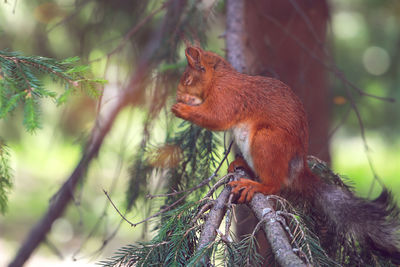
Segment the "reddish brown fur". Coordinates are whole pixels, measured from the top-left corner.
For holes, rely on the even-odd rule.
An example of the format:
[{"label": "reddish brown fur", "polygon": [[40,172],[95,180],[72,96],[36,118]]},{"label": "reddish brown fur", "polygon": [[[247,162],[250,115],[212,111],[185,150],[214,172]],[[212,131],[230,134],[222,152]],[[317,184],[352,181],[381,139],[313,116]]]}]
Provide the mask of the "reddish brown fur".
[{"label": "reddish brown fur", "polygon": [[251,168],[258,177],[259,182],[247,179],[242,179],[230,183],[233,193],[240,195],[238,202],[250,201],[256,192],[267,194],[279,193],[282,189],[294,196],[307,201],[317,210],[321,210],[333,224],[338,233],[346,233],[356,238],[363,247],[385,257],[391,257],[394,263],[400,263],[400,254],[399,217],[400,211],[391,202],[390,194],[385,190],[377,200],[371,201],[355,197],[349,190],[329,184],[325,184],[309,170],[306,161],[308,145],[308,129],[306,116],[302,104],[295,94],[282,82],[266,77],[245,75],[237,72],[221,57],[211,52],[207,52],[195,47],[187,47],[186,52],[188,66],[178,87],[178,102],[171,108],[175,115],[205,128],[216,131],[232,130],[234,138],[244,157],[236,159],[229,167],[229,172],[238,167]]},{"label": "reddish brown fur", "polygon": [[[313,179],[306,164],[308,141],[308,129],[306,116],[301,102],[295,94],[285,84],[278,80],[260,76],[249,76],[236,71],[221,57],[211,52],[207,52],[195,47],[190,47],[186,49],[188,64],[178,87],[178,103],[171,108],[175,115],[210,130],[219,131],[228,130],[244,123],[249,126],[250,154],[253,164],[253,170],[261,182],[256,182],[245,179],[229,183],[233,188],[233,193],[238,194],[243,189],[239,202],[250,201],[256,191],[266,194],[278,193],[284,186],[302,186],[297,190],[306,193],[307,186],[296,180]],[[195,106],[183,100],[187,94],[201,99],[202,104]],[[301,164],[289,164],[293,159],[299,160]],[[289,177],[294,173],[298,177]],[[291,170],[291,168],[298,168],[298,170]]]}]

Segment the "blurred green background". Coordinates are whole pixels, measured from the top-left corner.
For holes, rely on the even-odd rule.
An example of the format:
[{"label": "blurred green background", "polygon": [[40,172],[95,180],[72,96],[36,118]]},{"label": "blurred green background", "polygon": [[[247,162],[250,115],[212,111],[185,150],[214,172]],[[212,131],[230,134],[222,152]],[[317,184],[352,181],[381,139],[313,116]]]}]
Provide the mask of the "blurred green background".
[{"label": "blurred green background", "polygon": [[[67,57],[80,56],[83,62],[90,62],[95,77],[103,77],[109,81],[108,85],[117,89],[126,82],[127,75],[134,66],[136,54],[129,51],[140,51],[140,40],[136,46],[128,43],[121,54],[114,57],[106,64],[106,54],[116,47],[135,22],[135,17],[144,12],[141,8],[118,1],[80,1],[70,0],[48,1],[33,0],[29,1],[1,1],[0,6],[0,49],[20,52],[26,55],[39,55],[62,59]],[[47,204],[78,162],[82,147],[93,125],[96,114],[96,100],[79,93],[58,109],[50,100],[42,102],[43,127],[34,134],[27,133],[22,126],[22,114],[18,110],[8,119],[0,122],[0,134],[11,148],[14,179],[14,187],[10,195],[8,212],[0,217],[0,265],[5,264],[13,256],[21,241],[47,208]],[[93,163],[83,185],[79,187],[80,203],[69,207],[67,214],[53,225],[48,244],[41,247],[28,266],[61,266],[70,266],[73,257],[79,260],[73,264],[90,264],[109,255],[122,245],[149,238],[138,229],[132,230],[126,223],[122,224],[116,236],[100,254],[97,250],[101,247],[104,238],[112,234],[119,224],[121,218],[109,207],[103,212],[108,203],[103,191],[115,186],[112,197],[113,201],[123,206],[127,184],[128,169],[142,137],[144,114],[140,107],[122,111],[97,158]],[[330,0],[331,22],[329,26],[329,38],[331,50],[336,63],[350,81],[369,93],[400,99],[400,2],[396,0]],[[360,133],[360,126],[354,112],[350,112],[345,122],[341,123],[349,108],[349,102],[342,84],[332,75],[331,80],[333,111],[332,130],[340,123],[340,128],[334,132],[330,144],[333,170],[347,177],[354,184],[359,195],[368,196],[374,178],[368,159],[370,158],[376,173],[393,192],[400,204],[400,135],[400,105],[366,97],[355,96],[365,129],[368,151]],[[219,3],[208,34],[208,49],[223,53],[224,41],[217,37],[224,32],[223,4]],[[136,222],[153,207],[141,197],[128,217]],[[153,144],[162,143],[165,138],[166,116],[161,116],[154,126]],[[65,260],[63,264],[58,260],[53,245],[59,249]],[[141,31],[135,38],[144,40],[149,37]],[[161,1],[153,1],[147,8],[156,8]],[[376,183],[371,196],[376,196],[380,189]],[[47,81],[47,86],[57,88],[57,84]],[[100,217],[102,222],[93,230]]]}]

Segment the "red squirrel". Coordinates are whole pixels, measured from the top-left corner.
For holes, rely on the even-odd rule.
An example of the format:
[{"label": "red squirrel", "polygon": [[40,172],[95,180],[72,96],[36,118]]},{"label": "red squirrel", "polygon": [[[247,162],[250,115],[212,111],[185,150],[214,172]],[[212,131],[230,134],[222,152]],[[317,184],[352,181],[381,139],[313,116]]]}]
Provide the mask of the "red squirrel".
[{"label": "red squirrel", "polygon": [[243,156],[230,164],[228,170],[232,171],[237,167],[243,167],[252,170],[259,180],[242,179],[230,182],[232,193],[239,196],[238,203],[249,202],[255,193],[276,194],[287,189],[317,205],[336,224],[338,231],[347,231],[354,235],[360,243],[367,245],[374,250],[400,264],[400,239],[397,232],[400,228],[397,210],[391,206],[389,193],[385,190],[377,200],[369,201],[355,196],[342,188],[324,183],[320,178],[312,173],[307,164],[308,134],[307,118],[301,101],[286,84],[276,79],[260,76],[250,76],[238,72],[221,56],[197,47],[187,47],[185,51],[188,65],[181,78],[177,92],[177,103],[172,106],[172,112],[178,117],[213,131],[222,131],[231,130],[235,141]]}]

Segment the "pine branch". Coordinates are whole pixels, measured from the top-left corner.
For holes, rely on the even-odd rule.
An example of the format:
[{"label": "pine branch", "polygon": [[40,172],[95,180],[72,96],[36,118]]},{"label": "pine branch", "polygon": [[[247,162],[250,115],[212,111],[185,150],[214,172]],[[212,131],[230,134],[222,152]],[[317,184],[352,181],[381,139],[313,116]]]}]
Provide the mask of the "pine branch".
[{"label": "pine branch", "polygon": [[[281,266],[340,266],[335,261],[329,258],[319,242],[319,238],[310,229],[315,230],[313,220],[305,220],[309,214],[304,214],[298,211],[299,207],[294,207],[286,200],[281,197],[256,194],[249,206],[256,215],[259,221],[252,233],[239,242],[230,236],[230,218],[227,219],[226,224],[225,235],[219,229],[223,218],[231,216],[225,212],[230,210],[231,197],[229,187],[224,188],[216,200],[208,201],[217,188],[225,183],[227,177],[248,177],[241,169],[237,171],[222,178],[210,189],[200,201],[186,203],[174,209],[158,214],[162,220],[158,220],[157,235],[151,242],[132,246],[135,251],[127,250],[123,253],[118,252],[114,261],[108,263],[104,266],[130,266],[135,264],[139,266],[146,266],[152,264],[166,263],[168,265],[176,263],[179,255],[187,255],[179,259],[184,266],[212,265],[215,260],[230,266],[260,266],[266,263],[272,265],[277,263]],[[352,250],[348,248],[352,241],[341,237],[335,237],[334,239],[330,238],[330,242],[338,242],[339,246],[333,248],[339,251],[334,258],[349,266],[360,261],[353,258],[357,250]],[[312,156],[308,161],[313,171],[320,175],[326,182],[346,187],[339,176],[335,174],[322,162]],[[255,235],[259,229],[263,229],[272,250],[273,257],[262,258],[258,253],[258,246]],[[188,248],[179,244],[190,244],[190,252],[178,250]],[[193,240],[191,234],[199,233],[199,239]],[[171,222],[171,218],[178,219]],[[307,208],[302,207],[306,213]]]},{"label": "pine branch", "polygon": [[[73,197],[74,190],[78,182],[82,180],[91,162],[97,154],[102,144],[105,137],[111,129],[116,117],[122,109],[136,100],[137,95],[144,90],[145,86],[143,86],[153,66],[161,62],[164,58],[160,57],[156,59],[154,56],[160,48],[162,39],[174,32],[175,28],[168,28],[164,25],[175,26],[169,25],[168,21],[177,19],[177,17],[164,16],[164,23],[160,27],[148,41],[147,49],[141,53],[136,70],[132,75],[129,84],[121,92],[108,114],[103,118],[99,118],[92,130],[90,139],[85,149],[85,151],[79,163],[60,189],[51,205],[40,221],[32,228],[27,238],[21,246],[15,257],[9,265],[9,267],[22,266],[31,254],[44,239],[54,221],[61,216],[70,201]],[[178,0],[175,0],[170,3],[182,3]]]},{"label": "pine branch", "polygon": [[[107,81],[100,79],[93,79],[89,78],[90,74],[88,66],[82,65],[78,65],[79,57],[74,57],[59,61],[54,59],[37,56],[23,56],[16,52],[0,51],[0,119],[5,118],[18,106],[24,106],[24,125],[27,130],[32,132],[40,127],[40,115],[39,108],[40,100],[44,98],[51,98],[56,101],[57,105],[65,103],[72,92],[79,88],[90,96],[94,97],[99,95],[99,91],[96,87],[100,84],[104,84]],[[43,75],[47,75],[57,82],[61,83],[65,88],[65,92],[60,94],[53,90],[47,90],[41,80]]]},{"label": "pine branch", "polygon": [[0,139],[0,213],[5,213],[7,208],[7,198],[8,194],[12,187],[12,176],[9,164],[9,157],[10,157],[8,148],[1,138]]},{"label": "pine branch", "polygon": [[[66,59],[62,61],[58,61],[54,59],[36,56],[27,57],[15,52],[0,51],[0,119],[4,119],[11,114],[13,110],[19,106],[23,106],[23,124],[28,132],[33,132],[41,126],[40,100],[44,98],[51,98],[59,104],[64,103],[74,88],[78,87],[94,95],[95,88],[98,83],[104,83],[104,81],[99,79],[90,79],[86,78],[89,74],[89,67],[77,65],[78,57]],[[0,148],[0,212],[5,212],[6,202],[6,193],[11,187],[11,177],[8,164],[8,155],[7,148],[1,141]],[[41,81],[43,74],[49,76],[55,80],[65,85],[66,93],[59,95],[54,91],[47,90]]]},{"label": "pine branch", "polygon": [[197,237],[196,233],[200,226],[197,222],[192,222],[192,215],[199,207],[199,203],[187,203],[174,210],[164,214],[164,223],[158,230],[157,234],[151,242],[142,242],[136,245],[130,245],[123,247],[117,251],[116,255],[107,260],[100,262],[101,265],[110,267],[115,266],[149,266],[153,265],[172,266],[185,266],[194,252]]}]

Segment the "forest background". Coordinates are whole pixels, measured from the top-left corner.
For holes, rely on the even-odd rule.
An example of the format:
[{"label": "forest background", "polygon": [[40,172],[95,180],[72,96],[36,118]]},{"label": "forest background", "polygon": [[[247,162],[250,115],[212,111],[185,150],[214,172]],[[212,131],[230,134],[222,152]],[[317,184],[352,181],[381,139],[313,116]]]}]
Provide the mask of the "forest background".
[{"label": "forest background", "polygon": [[[94,76],[108,80],[102,102],[102,112],[107,109],[107,105],[129,82],[131,72],[138,68],[138,62],[152,33],[165,13],[161,1],[150,1],[145,6],[136,1],[2,1],[0,5],[0,50],[17,51],[24,55],[35,55],[61,59],[79,56],[83,64],[90,64]],[[102,146],[98,157],[93,161],[83,183],[78,186],[78,198],[68,209],[64,216],[54,223],[46,242],[40,247],[27,266],[50,266],[64,264],[68,267],[75,258],[74,266],[91,264],[113,254],[122,245],[152,238],[152,232],[143,230],[150,226],[141,225],[133,229],[126,223],[120,224],[120,216],[111,208],[103,190],[111,191],[113,202],[124,208],[132,163],[143,140],[148,110],[153,100],[158,84],[139,97],[138,103],[120,113]],[[9,147],[13,184],[9,196],[7,213],[0,215],[0,265],[6,264],[14,255],[31,228],[47,209],[49,201],[75,167],[97,116],[99,98],[91,98],[79,90],[64,104],[58,107],[50,100],[40,101],[41,128],[32,133],[24,130],[22,110],[16,109],[11,116],[0,121],[0,136]],[[331,108],[330,136],[329,145],[332,170],[350,178],[360,196],[375,197],[381,188],[374,182],[376,174],[389,187],[400,202],[400,151],[400,104],[367,97],[354,96],[366,135],[364,140],[357,114],[351,109],[350,101],[342,84],[335,75],[329,74],[328,104]],[[369,94],[400,99],[400,4],[394,0],[378,0],[358,1],[328,0],[330,12],[326,41],[336,65],[345,75],[347,79]],[[205,40],[203,47],[225,56],[225,41],[221,36],[225,31],[225,1],[189,1],[206,19],[197,25],[205,36],[192,35],[184,38]],[[174,100],[174,90],[169,88],[167,101],[162,104],[163,110],[152,125],[149,146],[155,148],[164,143],[168,133],[167,128],[180,122],[170,114],[169,108]],[[152,188],[141,187],[129,217],[137,222],[159,207],[158,200],[149,201],[145,197],[148,192],[157,192],[158,183],[152,183]],[[158,71],[176,70],[179,74],[185,65],[184,46],[180,45],[175,64],[163,63],[157,67]],[[44,77],[45,86],[62,93],[62,86]],[[172,89],[178,83],[179,76],[167,82]],[[194,14],[187,23],[196,25],[198,17]],[[140,27],[132,38],[129,33],[136,26]],[[153,14],[146,22],[146,15]],[[116,235],[110,239],[116,229]]]}]

